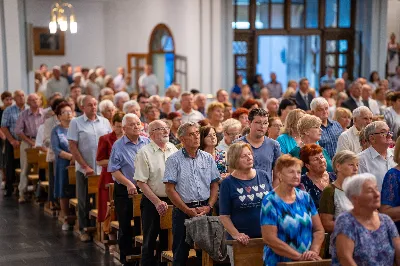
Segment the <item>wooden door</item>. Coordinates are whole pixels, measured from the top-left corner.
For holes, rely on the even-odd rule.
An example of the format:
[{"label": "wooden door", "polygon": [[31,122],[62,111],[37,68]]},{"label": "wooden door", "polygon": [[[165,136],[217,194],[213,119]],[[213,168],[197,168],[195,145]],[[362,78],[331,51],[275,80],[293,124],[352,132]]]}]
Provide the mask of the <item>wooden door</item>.
[{"label": "wooden door", "polygon": [[127,56],[127,73],[132,75],[132,82],[133,90],[137,92],[138,93],[140,92],[138,82],[139,78],[144,72],[144,68],[148,61],[148,54],[140,53],[129,53]]}]

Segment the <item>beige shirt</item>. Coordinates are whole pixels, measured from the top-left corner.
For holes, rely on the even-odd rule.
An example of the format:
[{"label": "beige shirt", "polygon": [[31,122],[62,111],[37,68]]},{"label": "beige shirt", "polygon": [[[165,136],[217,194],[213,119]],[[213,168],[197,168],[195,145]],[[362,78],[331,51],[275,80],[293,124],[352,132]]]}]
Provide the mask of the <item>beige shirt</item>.
[{"label": "beige shirt", "polygon": [[136,156],[135,163],[135,169],[134,180],[143,182],[147,184],[153,192],[153,193],[159,197],[167,197],[165,190],[165,186],[162,180],[163,180],[165,168],[165,163],[169,156],[178,151],[176,147],[171,143],[167,143],[165,151],[163,151],[158,145],[151,141],[150,143],[142,147],[139,151]]},{"label": "beige shirt", "polygon": [[355,126],[354,125],[340,135],[338,139],[336,153],[337,153],[344,150],[349,150],[357,154],[361,152],[362,148],[359,141],[359,132]]}]

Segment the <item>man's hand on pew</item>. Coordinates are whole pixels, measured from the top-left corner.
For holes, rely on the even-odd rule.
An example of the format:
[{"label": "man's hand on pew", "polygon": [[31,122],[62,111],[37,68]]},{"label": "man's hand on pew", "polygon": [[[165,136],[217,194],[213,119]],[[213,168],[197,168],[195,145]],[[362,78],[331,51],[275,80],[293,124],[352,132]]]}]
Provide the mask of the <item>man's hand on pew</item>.
[{"label": "man's hand on pew", "polygon": [[164,216],[167,212],[168,208],[168,204],[166,202],[162,201],[161,201],[156,205],[156,209],[160,216]]},{"label": "man's hand on pew", "polygon": [[16,140],[12,140],[14,141],[11,141],[11,146],[12,144],[13,148],[18,148],[20,146],[20,142]]},{"label": "man's hand on pew", "polygon": [[250,237],[247,235],[243,233],[239,233],[236,235],[232,236],[233,238],[234,239],[241,243],[241,244],[246,245],[249,243]]},{"label": "man's hand on pew", "polygon": [[92,175],[94,174],[94,170],[90,167],[86,165],[87,166],[83,166],[83,170],[86,176]]},{"label": "man's hand on pew", "polygon": [[136,186],[132,183],[130,182],[129,186],[127,186],[128,194],[130,195],[134,194],[138,194]]},{"label": "man's hand on pew", "polygon": [[322,260],[322,258],[315,252],[310,250],[305,252],[301,255],[300,261],[313,261]]}]

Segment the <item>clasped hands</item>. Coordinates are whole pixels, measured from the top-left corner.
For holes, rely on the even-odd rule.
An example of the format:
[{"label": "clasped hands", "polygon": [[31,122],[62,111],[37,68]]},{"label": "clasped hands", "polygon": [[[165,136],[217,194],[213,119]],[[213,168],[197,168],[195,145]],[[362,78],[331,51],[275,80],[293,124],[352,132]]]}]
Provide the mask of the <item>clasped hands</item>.
[{"label": "clasped hands", "polygon": [[207,214],[211,211],[211,207],[209,206],[200,206],[202,207],[190,208],[189,209],[186,213],[190,218],[198,216],[206,215]]}]

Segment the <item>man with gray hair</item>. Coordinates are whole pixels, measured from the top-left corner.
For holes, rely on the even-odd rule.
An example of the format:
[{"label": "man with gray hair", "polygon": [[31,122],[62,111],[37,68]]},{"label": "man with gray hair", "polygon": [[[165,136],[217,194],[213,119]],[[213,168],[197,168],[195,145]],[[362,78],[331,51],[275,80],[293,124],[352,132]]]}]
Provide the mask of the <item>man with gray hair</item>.
[{"label": "man with gray hair", "polygon": [[342,107],[349,109],[351,112],[358,107],[364,105],[361,99],[361,92],[362,84],[358,82],[353,82],[349,91],[349,98],[341,104],[341,108]]},{"label": "man with gray hair", "polygon": [[181,96],[180,101],[181,105],[181,109],[177,111],[182,115],[182,123],[184,123],[191,122],[196,123],[199,121],[204,119],[204,116],[198,111],[193,109],[194,104],[193,95],[192,93],[188,92],[184,92]]},{"label": "man with gray hair", "polygon": [[333,158],[335,154],[337,147],[337,142],[340,135],[343,131],[342,127],[337,121],[329,120],[329,105],[325,98],[321,97],[317,97],[312,100],[310,105],[311,113],[316,116],[320,118],[322,122],[321,126],[322,132],[321,138],[318,144],[325,149],[330,157]]},{"label": "man with gray hair", "polygon": [[[164,216],[168,208],[168,204],[172,204],[165,191],[165,186],[162,180],[164,175],[166,159],[174,153],[178,151],[174,144],[169,142],[169,128],[163,120],[155,120],[149,124],[150,143],[142,147],[137,154],[135,161],[135,173],[134,178],[137,182],[138,187],[143,191],[143,196],[141,202],[141,212],[143,236],[142,254],[141,265],[146,266],[158,265],[154,256],[154,251],[156,248],[156,240],[158,235],[162,233],[165,237],[158,238],[167,240],[166,232],[160,230],[160,216]],[[167,248],[167,243],[164,241],[161,245],[160,250]]]},{"label": "man with gray hair", "polygon": [[119,224],[118,242],[120,250],[120,260],[124,265],[126,262],[126,256],[133,255],[133,233],[131,225],[131,221],[133,217],[133,202],[128,195],[137,194],[136,182],[133,179],[135,171],[135,158],[139,150],[151,141],[149,139],[140,135],[142,125],[139,117],[134,114],[127,114],[123,117],[122,124],[125,135],[115,142],[112,148],[107,171],[111,173],[114,181],[114,188],[115,208]]},{"label": "man with gray hair", "polygon": [[339,137],[337,145],[336,152],[337,153],[343,150],[349,150],[357,154],[361,152],[362,150],[361,144],[359,140],[360,131],[366,127],[366,126],[372,122],[373,115],[369,108],[365,106],[357,107],[353,112],[353,126],[348,129],[348,130],[343,132]]},{"label": "man with gray hair", "polygon": [[172,220],[173,244],[173,265],[186,265],[188,258],[190,247],[185,241],[186,235],[185,219],[208,214],[211,212],[218,197],[218,182],[220,179],[220,175],[215,163],[214,159],[210,154],[199,149],[200,143],[200,139],[199,124],[190,122],[180,126],[177,133],[182,144],[183,148],[169,157],[166,162],[165,171],[163,180],[168,197],[174,205]]},{"label": "man with gray hair", "polygon": [[393,149],[388,148],[392,142],[393,133],[389,131],[389,127],[385,122],[381,121],[375,121],[366,126],[365,131],[365,136],[371,146],[359,154],[359,173],[369,173],[373,174],[376,178],[379,191],[381,191],[382,187],[383,179],[388,170],[396,166],[396,164],[393,159]]},{"label": "man with gray hair", "polygon": [[334,87],[338,94],[340,92],[345,92],[345,88],[346,86],[345,82],[343,78],[337,78],[335,81],[335,85]]},{"label": "man with gray hair", "polygon": [[114,95],[114,104],[120,112],[121,111],[123,110],[124,103],[130,100],[129,94],[128,93],[124,91],[120,91]]},{"label": "man with gray hair", "polygon": [[100,174],[102,168],[96,164],[96,153],[97,151],[99,138],[104,135],[112,132],[112,131],[109,121],[105,118],[97,115],[97,101],[93,96],[87,95],[83,100],[83,115],[73,119],[70,123],[67,135],[70,150],[75,160],[76,174],[76,180],[78,204],[79,220],[79,228],[82,233],[80,237],[81,241],[86,242],[90,240],[90,238],[83,230],[84,228],[89,226],[89,214],[90,208],[88,193],[88,183],[87,176],[95,174]]},{"label": "man with gray hair", "polygon": [[46,98],[50,98],[55,92],[59,92],[64,96],[68,94],[69,92],[69,85],[68,81],[65,77],[61,76],[61,70],[59,66],[54,66],[52,71],[53,75],[53,77],[47,82],[46,89]]},{"label": "man with gray hair", "polygon": [[241,123],[236,119],[232,118],[228,119],[222,123],[224,136],[222,140],[218,143],[217,149],[223,151],[227,152],[227,151],[229,147],[236,139],[240,137],[241,129]]},{"label": "man with gray hair", "polygon": [[202,93],[198,93],[194,98],[195,98],[194,101],[198,111],[204,116],[206,116],[206,107],[207,99],[206,95]]}]

